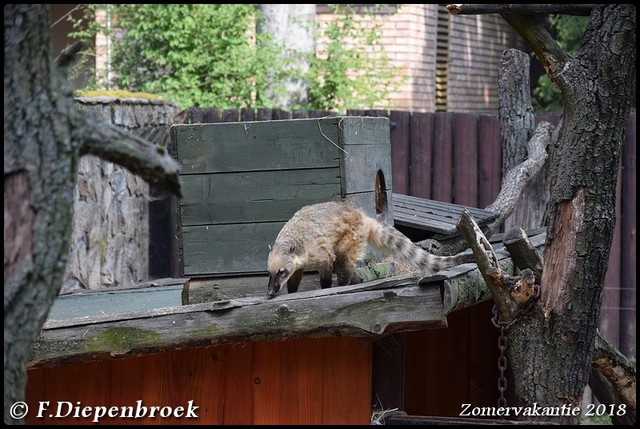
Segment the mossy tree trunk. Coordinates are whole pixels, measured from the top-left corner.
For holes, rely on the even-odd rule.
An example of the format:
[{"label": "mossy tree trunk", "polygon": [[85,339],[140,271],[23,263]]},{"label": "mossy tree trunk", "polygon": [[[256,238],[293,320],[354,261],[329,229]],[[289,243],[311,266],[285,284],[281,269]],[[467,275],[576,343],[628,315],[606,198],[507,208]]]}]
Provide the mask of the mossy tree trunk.
[{"label": "mossy tree trunk", "polygon": [[[24,399],[26,380],[26,367],[33,340],[37,337],[61,285],[68,253],[71,232],[74,191],[78,160],[82,153],[95,154],[124,166],[146,179],[178,194],[177,165],[171,157],[153,145],[84,118],[74,105],[70,86],[66,82],[66,72],[75,50],[70,50],[54,64],[50,51],[50,26],[49,5],[5,5],[4,15],[4,234],[4,423],[20,423],[23,419],[11,413],[13,404]],[[18,413],[22,408],[12,409]]]}]

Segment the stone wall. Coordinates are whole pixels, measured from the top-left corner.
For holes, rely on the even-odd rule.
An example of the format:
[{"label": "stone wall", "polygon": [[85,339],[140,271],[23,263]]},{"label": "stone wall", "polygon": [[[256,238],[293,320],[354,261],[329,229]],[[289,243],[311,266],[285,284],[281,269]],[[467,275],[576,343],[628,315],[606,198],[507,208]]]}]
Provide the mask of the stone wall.
[{"label": "stone wall", "polygon": [[[128,286],[149,279],[149,187],[146,182],[124,168],[88,154],[80,159],[76,186],[72,240],[62,293],[83,289],[93,289],[104,287]],[[170,142],[169,129],[179,108],[166,102],[139,98],[94,97],[75,99],[78,107],[94,118],[123,128],[156,144],[168,147]]]}]

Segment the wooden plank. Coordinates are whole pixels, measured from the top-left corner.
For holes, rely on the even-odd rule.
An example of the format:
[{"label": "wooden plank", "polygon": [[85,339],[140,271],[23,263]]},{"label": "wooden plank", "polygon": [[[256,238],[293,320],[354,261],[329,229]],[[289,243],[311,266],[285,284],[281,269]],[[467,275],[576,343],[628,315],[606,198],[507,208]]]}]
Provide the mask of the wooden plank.
[{"label": "wooden plank", "polygon": [[266,222],[259,223],[195,226],[186,227],[182,229],[183,245],[182,275],[189,277],[216,274],[221,274],[266,272],[266,263],[269,251],[268,245],[273,243],[285,222]]},{"label": "wooden plank", "polygon": [[454,197],[453,201],[457,204],[474,207],[478,207],[478,156],[477,139],[478,127],[477,122],[478,115],[470,113],[454,113],[453,120],[453,131],[452,135],[454,150]]},{"label": "wooden plank", "polygon": [[330,168],[320,168],[296,170],[237,172],[181,176],[181,182],[183,197],[180,202],[181,227],[201,225],[236,224],[240,223],[286,221],[302,206],[330,200],[341,195],[339,171],[337,167]]},{"label": "wooden plank", "polygon": [[282,122],[271,121],[263,122],[226,123],[198,125],[173,125],[171,129],[172,141],[177,151],[177,157],[181,167],[181,174],[192,174],[241,171],[338,167],[341,151],[328,141],[338,142],[338,118],[326,119],[301,119],[288,121],[285,127]]},{"label": "wooden plank", "polygon": [[[367,352],[371,347],[370,342],[349,338],[305,338],[267,342],[243,343],[184,349],[132,358],[32,369],[28,371],[29,385],[26,392],[26,401],[31,411],[27,416],[27,424],[92,424],[92,417],[86,418],[69,416],[63,419],[48,416],[51,412],[45,413],[43,418],[36,418],[39,401],[49,401],[54,414],[57,400],[83,406],[136,406],[138,400],[146,407],[171,407],[186,406],[189,400],[198,406],[196,419],[163,417],[145,418],[101,418],[101,424],[241,424],[246,425],[268,422],[276,424],[322,424],[323,415],[330,423],[366,424],[369,420],[371,367]],[[333,385],[344,392],[339,395],[327,390],[334,378],[338,382]],[[344,397],[352,393],[349,401],[343,403]],[[338,358],[330,358],[335,353],[344,354]]]},{"label": "wooden plank", "polygon": [[453,158],[452,135],[452,114],[447,112],[436,112],[434,118],[434,135],[433,160],[432,199],[444,202],[453,202]]},{"label": "wooden plank", "polygon": [[444,236],[449,236],[457,234],[456,224],[464,209],[468,210],[480,226],[485,225],[497,218],[499,214],[483,210],[456,204],[446,203],[398,194],[394,194],[393,200],[394,210],[394,222],[398,225],[438,233]]},{"label": "wooden plank", "polygon": [[478,176],[479,186],[478,203],[479,207],[486,207],[494,201],[500,191],[501,175],[501,164],[502,154],[500,144],[499,126],[496,115],[481,115],[478,124],[478,163],[479,167]]},{"label": "wooden plank", "polygon": [[404,348],[404,341],[405,333],[398,333],[383,338],[373,343],[372,356],[372,410],[382,411],[397,408],[404,411],[404,363],[405,359]]},{"label": "wooden plank", "polygon": [[632,364],[636,365],[636,330],[637,324],[636,301],[636,292],[637,284],[636,269],[637,259],[636,250],[637,232],[636,228],[637,196],[636,177],[637,173],[636,156],[636,113],[632,113],[627,123],[627,132],[625,141],[623,145],[622,164],[623,168],[622,201],[621,236],[623,252],[621,256],[621,313],[620,351],[631,360]]},{"label": "wooden plank", "polygon": [[446,326],[439,287],[418,286],[416,276],[404,276],[387,280],[381,280],[358,285],[281,295],[270,300],[259,298],[182,306],[121,315],[71,319],[65,322],[46,322],[39,337],[34,344],[29,366],[49,365],[118,355],[123,357],[173,348],[240,341],[280,339],[285,331],[288,337],[319,337],[337,334],[348,336],[374,338],[399,331]]},{"label": "wooden plank", "polygon": [[346,341],[340,338],[332,338],[325,347],[324,364],[327,369],[323,373],[323,390],[321,394],[322,402],[328,406],[323,406],[321,423],[326,425],[345,424],[362,424],[370,421],[371,377],[371,343],[365,344],[355,347],[352,341]]},{"label": "wooden plank", "polygon": [[409,207],[414,207],[421,210],[430,211],[443,214],[443,216],[458,217],[464,209],[468,210],[475,220],[481,224],[491,221],[497,218],[498,214],[496,213],[481,209],[452,203],[446,203],[439,201],[398,194],[394,194],[394,205]]},{"label": "wooden plank", "polygon": [[411,161],[410,144],[410,112],[394,111],[390,111],[390,121],[396,125],[391,131],[391,161],[393,176],[393,192],[407,194],[410,188],[409,175]]},{"label": "wooden plank", "polygon": [[225,346],[226,370],[226,376],[224,388],[226,398],[224,402],[224,420],[221,424],[227,424],[248,425],[253,424],[255,419],[254,406],[254,387],[255,379],[253,371],[254,349],[256,344],[252,343],[241,343],[239,344],[231,344]]},{"label": "wooden plank", "polygon": [[410,142],[411,163],[410,176],[410,195],[423,198],[431,198],[432,170],[432,142],[434,117],[433,113],[426,113],[414,112],[411,116],[410,131],[411,129]]},{"label": "wooden plank", "polygon": [[60,296],[55,299],[48,316],[48,320],[65,320],[77,317],[89,317],[107,314],[119,314],[134,311],[144,311],[156,308],[171,307],[181,304],[181,298],[183,287],[182,283],[178,285],[154,288],[127,290],[116,290],[90,293],[86,294],[82,293]]}]

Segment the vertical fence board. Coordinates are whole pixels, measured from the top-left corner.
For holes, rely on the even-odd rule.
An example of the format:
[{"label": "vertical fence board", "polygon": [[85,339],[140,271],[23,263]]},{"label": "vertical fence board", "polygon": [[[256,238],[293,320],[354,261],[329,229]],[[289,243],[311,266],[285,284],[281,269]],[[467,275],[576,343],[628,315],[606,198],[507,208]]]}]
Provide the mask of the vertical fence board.
[{"label": "vertical fence board", "polygon": [[432,197],[434,200],[451,203],[453,199],[453,163],[452,140],[452,114],[447,112],[436,112],[434,115],[434,124],[433,147],[432,152],[433,156],[432,160],[433,164],[432,173]]},{"label": "vertical fence board", "polygon": [[204,110],[203,115],[203,122],[206,123],[216,123],[220,121],[220,113],[218,109],[216,108],[208,108]]},{"label": "vertical fence board", "polygon": [[501,168],[501,160],[502,158],[500,144],[498,118],[494,115],[482,115],[479,117],[478,130],[478,181],[479,191],[478,202],[480,208],[485,208],[494,201],[500,190]]},{"label": "vertical fence board", "polygon": [[478,115],[471,113],[454,113],[453,120],[453,148],[454,158],[453,162],[454,168],[454,203],[473,207],[477,207],[478,201],[478,151],[477,147],[478,129]]},{"label": "vertical fence board", "polygon": [[410,131],[410,152],[411,156],[410,175],[410,195],[427,199],[431,198],[432,176],[432,141],[434,122],[434,116],[430,113],[415,112],[411,114]]},{"label": "vertical fence board", "polygon": [[239,111],[236,109],[227,109],[223,111],[222,116],[222,122],[238,122],[239,120]]},{"label": "vertical fence board", "polygon": [[620,350],[629,358],[634,366],[636,365],[636,330],[637,324],[636,301],[636,207],[637,200],[636,193],[636,113],[631,114],[627,123],[627,132],[622,154],[622,196],[621,247],[623,251],[621,258],[621,296],[620,300],[621,314]]},{"label": "vertical fence board", "polygon": [[249,121],[255,121],[256,115],[255,110],[251,108],[242,108],[240,112],[240,120],[244,122]]},{"label": "vertical fence board", "polygon": [[392,184],[393,192],[404,194],[409,194],[409,175],[411,158],[410,147],[410,112],[391,111],[390,116],[390,121],[395,124],[390,133],[391,145]]},{"label": "vertical fence board", "polygon": [[619,347],[620,321],[620,283],[621,241],[620,237],[621,231],[621,211],[620,206],[621,184],[622,178],[620,168],[616,188],[616,221],[611,245],[607,270],[604,281],[604,287],[601,306],[599,325],[599,329],[604,339],[611,343],[614,347]]}]

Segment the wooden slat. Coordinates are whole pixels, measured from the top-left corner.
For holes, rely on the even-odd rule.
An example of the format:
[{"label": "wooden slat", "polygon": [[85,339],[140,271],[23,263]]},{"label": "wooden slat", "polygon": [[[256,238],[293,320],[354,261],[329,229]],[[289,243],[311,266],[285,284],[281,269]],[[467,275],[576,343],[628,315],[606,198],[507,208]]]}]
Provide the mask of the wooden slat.
[{"label": "wooden slat", "polygon": [[478,130],[478,172],[479,188],[478,203],[480,207],[486,207],[494,201],[500,190],[501,164],[502,157],[500,143],[499,127],[496,115],[481,115],[479,119]]},{"label": "wooden slat", "polygon": [[447,236],[452,235],[457,233],[456,224],[465,208],[469,211],[479,225],[482,226],[487,224],[498,217],[497,213],[490,212],[472,207],[467,207],[456,204],[447,203],[394,193],[393,197],[394,213],[394,222],[402,226],[407,226],[437,233]]},{"label": "wooden slat", "polygon": [[289,125],[285,127],[280,123],[274,121],[260,122],[249,122],[233,124],[226,123],[199,125],[175,125],[171,127],[172,139],[177,149],[177,155],[181,168],[181,175],[192,174],[243,171],[338,167],[341,151],[328,141],[322,134],[338,145],[338,119],[333,118],[325,119],[303,119],[288,121]]},{"label": "wooden slat", "polygon": [[341,186],[338,167],[295,170],[239,172],[182,176],[181,181],[183,197],[180,202],[180,211],[182,226],[232,224],[255,222],[287,221],[301,206],[330,200],[341,195]]},{"label": "wooden slat", "polygon": [[452,114],[447,112],[436,112],[434,118],[434,136],[432,158],[433,165],[432,188],[432,199],[445,202],[453,202],[453,188],[452,184],[453,172],[452,124]]},{"label": "wooden slat", "polygon": [[409,177],[411,155],[410,152],[410,120],[411,116],[409,112],[391,111],[390,116],[390,120],[396,124],[391,133],[391,162],[393,174],[393,181],[392,188],[394,192],[407,194],[410,188]]},{"label": "wooden slat", "polygon": [[49,313],[48,320],[64,320],[79,317],[91,317],[106,314],[119,314],[134,311],[143,311],[158,308],[177,306],[181,304],[181,296],[184,286],[182,282],[177,285],[152,288],[128,290],[115,290],[96,293],[66,295],[58,297],[54,302]]},{"label": "wooden slat", "polygon": [[432,150],[433,120],[434,117],[432,113],[412,113],[410,127],[411,127],[410,150],[411,155],[410,182],[410,194],[417,197],[426,198],[431,198],[432,168]]},{"label": "wooden slat", "polygon": [[455,113],[453,119],[453,134],[452,134],[454,150],[454,203],[472,207],[477,207],[478,203],[478,152],[477,143],[478,115],[473,113]]},{"label": "wooden slat", "polygon": [[267,222],[259,223],[195,226],[184,227],[182,231],[183,249],[182,276],[200,276],[216,274],[239,274],[261,272],[266,272],[266,263],[269,251],[268,245],[273,243],[285,222]]}]

